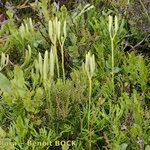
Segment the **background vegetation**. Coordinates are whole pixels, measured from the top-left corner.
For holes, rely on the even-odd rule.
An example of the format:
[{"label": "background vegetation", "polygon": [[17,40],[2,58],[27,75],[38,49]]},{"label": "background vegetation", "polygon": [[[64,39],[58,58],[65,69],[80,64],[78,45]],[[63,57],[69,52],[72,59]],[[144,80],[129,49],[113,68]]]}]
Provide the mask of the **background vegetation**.
[{"label": "background vegetation", "polygon": [[[61,0],[56,2],[43,0],[27,1],[2,1],[0,3],[0,60],[0,149],[5,150],[60,150],[100,150],[104,149],[119,150],[150,150],[150,61],[150,3],[148,0],[124,1],[95,0],[74,1]],[[54,144],[51,146],[28,144],[29,141],[42,142],[42,141],[55,143],[56,140],[66,140],[76,141],[75,145],[69,146],[65,144],[58,146]]]}]

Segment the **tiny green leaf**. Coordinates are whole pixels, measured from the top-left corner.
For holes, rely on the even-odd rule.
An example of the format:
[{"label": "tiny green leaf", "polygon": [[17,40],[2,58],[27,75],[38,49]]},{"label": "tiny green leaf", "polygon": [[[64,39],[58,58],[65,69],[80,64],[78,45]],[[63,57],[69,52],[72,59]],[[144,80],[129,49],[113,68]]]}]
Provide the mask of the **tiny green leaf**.
[{"label": "tiny green leaf", "polygon": [[8,91],[10,88],[10,82],[8,78],[4,75],[1,73],[0,74],[0,90],[4,91]]}]

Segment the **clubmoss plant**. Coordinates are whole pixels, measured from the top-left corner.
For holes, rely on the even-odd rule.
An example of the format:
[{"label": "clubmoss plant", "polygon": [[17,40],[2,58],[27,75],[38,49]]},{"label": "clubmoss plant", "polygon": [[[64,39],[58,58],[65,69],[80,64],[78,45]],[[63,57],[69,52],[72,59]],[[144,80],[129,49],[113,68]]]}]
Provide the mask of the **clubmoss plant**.
[{"label": "clubmoss plant", "polygon": [[55,56],[57,70],[58,78],[60,77],[59,65],[58,54],[57,45],[57,41],[59,42],[61,50],[61,58],[62,64],[61,62],[62,66],[63,80],[64,82],[65,80],[65,76],[64,61],[64,44],[66,37],[66,21],[61,22],[56,16],[54,20],[49,20],[49,36],[52,43],[52,49]]},{"label": "clubmoss plant", "polygon": [[44,82],[49,80],[50,81],[53,79],[54,75],[54,67],[55,63],[54,62],[55,60],[54,55],[52,49],[49,54],[48,51],[45,51],[44,57],[44,61],[42,58],[41,53],[39,53],[39,56],[37,60],[35,60],[35,63],[36,73],[40,73],[41,79],[42,79],[44,84],[46,83]]},{"label": "clubmoss plant", "polygon": [[[41,77],[41,81],[44,87],[46,93],[46,97],[47,103],[48,111],[51,115],[52,104],[51,106],[51,87],[54,77],[54,73],[55,59],[52,49],[51,49],[50,53],[47,51],[45,51],[44,57],[44,61],[42,58],[41,53],[39,53],[39,58],[35,62],[36,73],[39,73]],[[51,116],[49,114],[49,120],[51,120]]]},{"label": "clubmoss plant", "polygon": [[114,71],[115,67],[114,60],[114,48],[115,50],[114,44],[114,40],[117,34],[118,28],[118,20],[117,16],[115,16],[114,23],[113,22],[113,17],[109,15],[109,19],[108,28],[110,37],[111,45],[111,63],[112,67],[111,65],[112,73],[112,81],[113,93],[113,97],[115,93],[113,92],[115,92],[114,85]]},{"label": "clubmoss plant", "polygon": [[85,64],[83,64],[85,70],[89,81],[89,95],[88,110],[88,130],[90,135],[89,138],[90,138],[89,141],[89,150],[91,149],[91,133],[90,120],[91,106],[92,89],[92,78],[94,74],[95,68],[95,58],[94,53],[92,56],[90,52],[89,51],[87,55],[86,53],[86,57]]},{"label": "clubmoss plant", "polygon": [[49,36],[52,43],[52,49],[55,57],[57,70],[57,74],[58,78],[60,77],[59,64],[57,52],[57,35],[56,28],[58,31],[57,24],[58,26],[58,21],[56,17],[55,20],[49,20],[49,26],[48,30],[49,32]]},{"label": "clubmoss plant", "polygon": [[[66,19],[63,23],[62,25],[62,22],[58,21],[57,36],[61,49],[61,53],[62,65],[63,81],[65,82],[65,75],[64,60],[64,44],[66,37]],[[63,30],[60,29],[63,28]]]},{"label": "clubmoss plant", "polygon": [[[94,7],[81,1],[80,6],[72,10],[67,11],[66,8],[59,5],[51,7],[50,2],[42,0],[31,3],[29,1],[18,6],[16,15],[20,18],[15,20],[15,13],[9,13],[6,22],[2,23],[2,27],[0,30],[0,47],[2,54],[0,61],[0,140],[1,142],[0,149],[20,150],[35,149],[39,150],[48,149],[96,150],[101,149],[124,150],[139,150],[149,150],[150,146],[150,132],[149,128],[150,124],[150,87],[149,74],[150,70],[149,55],[145,57],[144,53],[139,55],[137,47],[128,51],[123,50],[129,46],[134,46],[137,42],[145,33],[139,33],[135,28],[136,18],[142,18],[137,15],[133,21],[128,14],[128,10],[135,6],[134,4],[140,5],[139,1],[137,2],[126,1],[122,0],[118,1],[113,0],[109,2],[105,0],[86,0],[92,3],[96,6],[91,10]],[[22,20],[18,15],[18,8],[27,6],[31,11],[28,16],[34,11],[31,19]],[[62,143],[58,146],[54,145],[56,140],[61,141],[75,141],[75,145],[63,145],[61,148]],[[34,142],[52,142],[52,146],[43,144],[26,144],[30,140]],[[4,140],[17,143],[13,145],[2,145]],[[147,4],[149,0],[142,0],[143,3],[148,12]],[[80,65],[85,58],[82,70]],[[117,17],[109,16],[117,13]],[[149,34],[148,27],[145,31]],[[138,48],[143,47],[140,43]],[[147,38],[144,42],[149,42]],[[120,17],[125,18],[120,20]],[[142,11],[136,8],[136,10]]]}]

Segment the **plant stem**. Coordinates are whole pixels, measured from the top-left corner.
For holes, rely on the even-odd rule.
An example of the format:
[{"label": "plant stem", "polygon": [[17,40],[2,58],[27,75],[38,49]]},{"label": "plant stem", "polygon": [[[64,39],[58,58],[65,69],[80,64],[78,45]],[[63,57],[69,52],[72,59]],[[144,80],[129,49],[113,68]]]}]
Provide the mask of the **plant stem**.
[{"label": "plant stem", "polygon": [[112,82],[113,94],[113,98],[114,96],[114,38],[111,37],[111,57],[112,61],[111,59],[112,63]]},{"label": "plant stem", "polygon": [[90,118],[91,104],[91,100],[92,88],[92,84],[91,77],[89,77],[89,101],[88,114],[88,130],[90,135],[89,136],[89,150],[91,150],[91,131],[90,122]]},{"label": "plant stem", "polygon": [[58,58],[56,45],[54,45],[54,48],[56,61],[57,72],[58,78],[60,78],[59,65]]},{"label": "plant stem", "polygon": [[63,44],[60,44],[61,48],[61,52],[62,60],[62,66],[63,78],[64,83],[65,81],[65,75],[64,62],[64,53]]}]

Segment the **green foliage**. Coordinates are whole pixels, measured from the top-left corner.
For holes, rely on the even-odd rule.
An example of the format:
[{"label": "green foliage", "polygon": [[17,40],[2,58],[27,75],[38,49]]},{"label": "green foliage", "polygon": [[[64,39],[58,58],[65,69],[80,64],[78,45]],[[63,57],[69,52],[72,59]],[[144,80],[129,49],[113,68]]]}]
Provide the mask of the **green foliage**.
[{"label": "green foliage", "polygon": [[[51,4],[44,0],[29,3],[25,3],[32,11],[32,17],[29,12],[28,16],[17,20],[15,16],[15,8],[8,7],[6,12],[7,16],[7,21],[1,24],[0,35],[0,47],[1,51],[0,64],[0,149],[5,150],[12,149],[24,150],[33,149],[42,150],[44,149],[81,150],[85,149],[90,150],[104,149],[119,150],[150,150],[150,93],[149,76],[150,66],[148,54],[140,53],[137,49],[137,45],[131,46],[143,37],[146,33],[141,33],[136,24],[131,18],[127,11],[134,4],[138,4],[134,1],[109,1],[99,0],[95,1],[89,0],[90,4],[86,3],[87,1],[76,3],[71,8],[72,0],[65,7],[56,3]],[[139,5],[142,9],[148,21],[149,18],[149,10],[146,6],[147,2],[140,1]],[[75,141],[75,145],[70,145],[64,144],[59,146],[54,143],[57,141]],[[149,30],[145,39],[146,50],[150,45],[147,43]],[[52,145],[44,145],[40,142],[52,143]],[[74,10],[67,10],[68,7]],[[125,48],[129,47],[129,51]]]},{"label": "green foliage", "polygon": [[124,60],[124,72],[127,76],[128,75],[129,80],[130,84],[131,82],[132,84],[137,86],[139,84],[141,89],[144,90],[146,89],[148,76],[148,71],[147,67],[146,67],[142,56],[140,55],[136,56],[134,53],[130,53],[129,55],[128,53],[128,58],[127,58],[125,62]]},{"label": "green foliage", "polygon": [[5,91],[9,90],[10,82],[8,78],[1,73],[0,74],[0,87],[1,91]]}]

